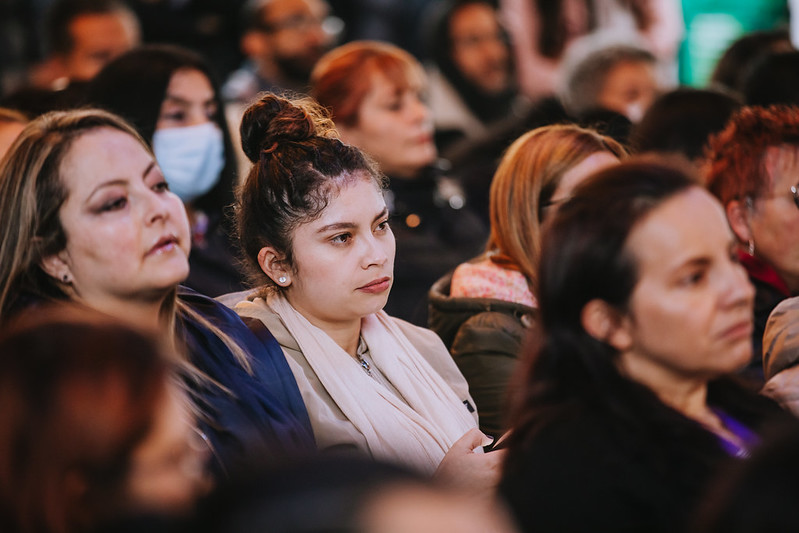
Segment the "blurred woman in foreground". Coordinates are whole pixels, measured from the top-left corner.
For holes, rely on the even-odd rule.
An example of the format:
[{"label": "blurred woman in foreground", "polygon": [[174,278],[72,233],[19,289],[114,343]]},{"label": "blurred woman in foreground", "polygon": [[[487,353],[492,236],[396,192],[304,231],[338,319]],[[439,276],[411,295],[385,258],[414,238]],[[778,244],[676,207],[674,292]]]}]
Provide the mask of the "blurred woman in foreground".
[{"label": "blurred woman in foreground", "polygon": [[526,374],[524,397],[516,411],[501,488],[525,531],[549,530],[680,531],[699,498],[704,483],[731,457],[746,457],[758,439],[757,432],[767,413],[780,411],[771,401],[757,396],[724,377],[744,367],[751,356],[752,307],[754,292],[736,255],[736,244],[720,204],[683,169],[655,160],[638,159],[603,170],[576,188],[571,199],[560,206],[543,241],[539,279],[539,303],[544,339]]}]

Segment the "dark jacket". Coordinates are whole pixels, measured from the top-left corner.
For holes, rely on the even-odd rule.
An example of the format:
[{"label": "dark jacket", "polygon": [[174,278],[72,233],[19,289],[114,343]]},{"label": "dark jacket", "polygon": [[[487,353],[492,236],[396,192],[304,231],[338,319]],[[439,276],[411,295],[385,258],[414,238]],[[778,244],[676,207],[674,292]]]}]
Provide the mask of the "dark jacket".
[{"label": "dark jacket", "polygon": [[243,290],[245,275],[239,267],[240,262],[237,256],[237,251],[229,234],[230,231],[223,222],[221,212],[210,216],[202,215],[207,222],[207,227],[193,234],[189,258],[190,272],[188,278],[184,281],[184,285],[203,294],[212,297]]},{"label": "dark jacket", "polygon": [[470,392],[476,403],[480,421],[480,428],[485,434],[500,436],[507,428],[506,414],[509,381],[516,369],[520,351],[536,324],[537,310],[528,306],[496,299],[450,297],[451,272],[434,283],[429,293],[429,327],[441,337],[468,383]]},{"label": "dark jacket", "polygon": [[415,179],[392,179],[386,197],[391,216],[391,227],[396,240],[396,254],[393,285],[385,310],[390,315],[423,327],[427,325],[427,294],[431,285],[445,273],[478,254],[484,247],[488,235],[487,230],[474,213],[464,204],[465,200],[458,187],[448,187],[451,182],[441,178],[438,170],[431,168]]},{"label": "dark jacket", "polygon": [[181,320],[179,327],[179,336],[185,339],[191,363],[230,392],[224,391],[214,384],[188,382],[197,403],[204,412],[200,425],[210,440],[219,467],[223,470],[250,462],[257,464],[270,457],[311,453],[316,449],[309,418],[295,380],[281,349],[274,337],[263,327],[254,334],[233,311],[212,299],[181,287],[178,297],[204,318],[224,332],[248,353],[253,371],[252,375],[248,374],[221,340],[203,325],[193,320]]},{"label": "dark jacket", "polygon": [[[499,491],[510,506],[522,532],[545,531],[572,532],[606,531],[623,532],[682,532],[703,496],[706,484],[736,460],[726,453],[716,436],[664,406],[653,410],[648,400],[630,408],[635,414],[632,419],[623,419],[606,404],[589,396],[563,404],[544,421],[535,433],[528,433],[522,446],[509,448]],[[707,403],[723,410],[760,435],[764,421],[786,417],[773,402],[723,380],[709,386]]]},{"label": "dark jacket", "polygon": [[791,296],[790,292],[785,283],[771,267],[757,258],[741,252],[739,257],[748,274],[749,278],[755,289],[755,296],[753,313],[754,319],[752,339],[753,353],[752,359],[743,374],[752,384],[753,389],[758,389],[764,383],[763,364],[763,338],[768,320],[771,313],[780,302]]}]

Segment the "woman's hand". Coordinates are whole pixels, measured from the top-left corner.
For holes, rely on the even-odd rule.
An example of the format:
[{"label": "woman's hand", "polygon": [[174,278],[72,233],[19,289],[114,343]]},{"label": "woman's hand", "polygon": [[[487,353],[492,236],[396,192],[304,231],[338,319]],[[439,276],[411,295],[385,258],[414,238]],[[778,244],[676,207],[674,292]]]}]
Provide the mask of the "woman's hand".
[{"label": "woman's hand", "polygon": [[784,408],[796,416],[799,416],[799,366],[793,366],[778,373],[767,382],[761,391],[761,393],[771,398],[780,404]]},{"label": "woman's hand", "polygon": [[447,486],[469,492],[478,495],[493,497],[501,472],[501,466],[505,452],[501,450],[483,453],[482,449],[474,450],[491,443],[491,439],[475,428],[470,430],[457,440],[443,458],[434,475],[434,479]]}]

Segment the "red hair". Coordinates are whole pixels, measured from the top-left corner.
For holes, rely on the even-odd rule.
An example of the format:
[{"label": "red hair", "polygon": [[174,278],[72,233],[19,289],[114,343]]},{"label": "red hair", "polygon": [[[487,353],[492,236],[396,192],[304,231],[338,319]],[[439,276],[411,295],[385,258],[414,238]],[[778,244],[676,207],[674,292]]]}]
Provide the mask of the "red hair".
[{"label": "red hair", "polygon": [[331,50],[319,60],[311,75],[311,96],[329,110],[334,121],[338,125],[353,127],[357,126],[360,107],[371,88],[374,75],[381,74],[394,83],[398,92],[410,89],[421,89],[425,82],[424,72],[420,64],[412,55],[398,47],[385,42],[371,41],[354,41]]},{"label": "red hair", "polygon": [[765,156],[769,148],[784,145],[799,147],[799,108],[785,105],[775,105],[766,108],[760,107],[745,107],[733,114],[726,126],[719,134],[711,137],[708,145],[703,173],[707,188],[725,205],[736,199],[756,198],[768,191],[771,183],[771,178],[766,170]]}]

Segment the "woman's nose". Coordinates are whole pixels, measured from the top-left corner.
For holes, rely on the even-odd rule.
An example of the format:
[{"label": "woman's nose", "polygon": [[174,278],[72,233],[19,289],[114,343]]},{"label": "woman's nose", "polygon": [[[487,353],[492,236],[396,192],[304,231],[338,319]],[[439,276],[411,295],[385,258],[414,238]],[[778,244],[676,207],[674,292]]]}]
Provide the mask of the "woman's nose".
[{"label": "woman's nose", "polygon": [[388,254],[383,243],[377,238],[373,236],[368,241],[364,254],[363,267],[368,268],[373,265],[382,266],[388,260]]},{"label": "woman's nose", "polygon": [[410,110],[409,114],[414,122],[422,122],[426,121],[430,119],[430,110],[426,103],[418,96],[414,96],[410,105]]},{"label": "woman's nose", "polygon": [[749,279],[743,266],[737,263],[731,263],[731,267],[725,277],[724,282],[719,288],[723,298],[728,305],[732,306],[744,304],[750,305],[754,298],[755,290]]},{"label": "woman's nose", "polygon": [[146,205],[146,211],[145,215],[147,223],[150,224],[160,220],[166,220],[169,216],[169,209],[164,195],[159,195],[152,191],[148,191],[145,199]]}]

